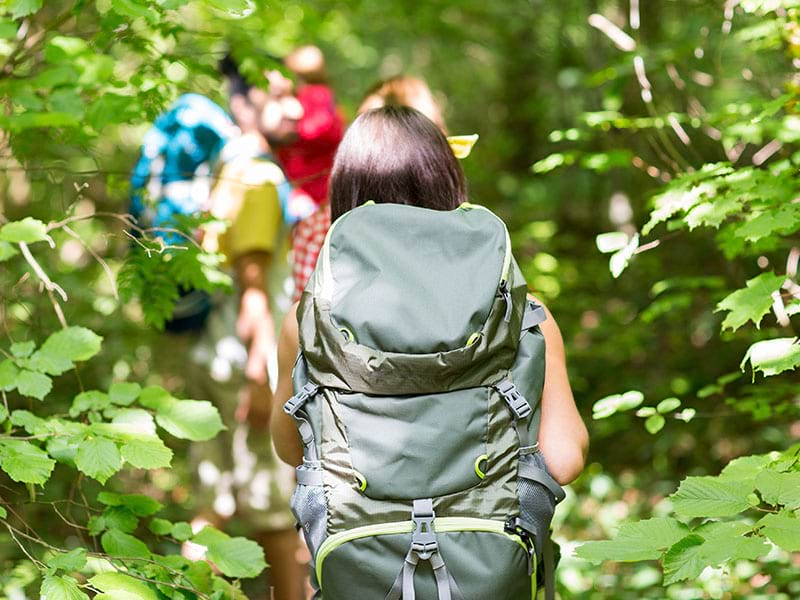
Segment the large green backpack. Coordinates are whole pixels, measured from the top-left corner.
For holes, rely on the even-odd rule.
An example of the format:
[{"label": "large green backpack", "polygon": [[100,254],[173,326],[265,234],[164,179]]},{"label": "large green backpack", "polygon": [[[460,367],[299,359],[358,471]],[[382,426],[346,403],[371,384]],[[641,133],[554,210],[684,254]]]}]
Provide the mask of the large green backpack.
[{"label": "large green backpack", "polygon": [[345,213],[331,228],[298,309],[300,351],[294,372],[294,395],[283,409],[295,418],[304,444],[304,464],[297,469],[298,485],[291,503],[312,554],[312,581],[324,600],[496,600],[532,598],[541,580],[552,598],[553,549],[549,537],[550,520],[563,491],[548,473],[537,447],[540,401],[544,377],[544,339],[538,325],[545,317],[543,309],[528,301],[526,284],[513,257],[506,225],[489,210],[468,203],[453,211],[437,211],[402,205],[370,203]]}]

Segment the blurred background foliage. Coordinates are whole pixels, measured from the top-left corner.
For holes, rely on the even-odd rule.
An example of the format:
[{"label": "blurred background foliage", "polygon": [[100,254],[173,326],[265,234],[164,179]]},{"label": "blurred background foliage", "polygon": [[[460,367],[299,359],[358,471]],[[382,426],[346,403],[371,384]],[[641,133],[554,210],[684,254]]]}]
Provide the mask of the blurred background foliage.
[{"label": "blurred background foliage", "polygon": [[[5,17],[0,22],[0,89],[3,100],[0,211],[9,221],[32,215],[46,222],[97,213],[98,217],[75,222],[54,250],[36,255],[70,296],[63,307],[69,321],[90,327],[105,337],[104,353],[80,372],[89,388],[128,378],[181,391],[180,370],[159,369],[158,333],[143,325],[142,305],[117,299],[115,279],[129,245],[122,221],[109,215],[127,210],[127,178],[146,127],[177,94],[194,90],[226,103],[216,64],[230,50],[252,83],[264,83],[261,73],[296,44],[315,43],[325,51],[333,84],[344,113],[351,119],[365,90],[377,79],[407,72],[425,78],[444,104],[450,134],[481,134],[472,155],[464,163],[472,200],[495,209],[509,224],[517,257],[532,288],[551,308],[565,336],[575,397],[591,428],[589,465],[558,514],[557,538],[565,542],[559,576],[563,595],[574,598],[799,598],[800,557],[776,547],[758,561],[736,560],[665,586],[656,562],[594,564],[569,555],[579,540],[609,538],[623,521],[671,515],[677,482],[688,476],[715,475],[736,456],[788,450],[800,436],[796,343],[779,350],[786,371],[769,378],[738,365],[756,341],[797,337],[798,178],[800,122],[796,106],[800,52],[799,2],[791,0],[520,0],[490,3],[467,0],[391,1],[112,0],[82,1],[3,0]],[[1,264],[2,323],[11,339],[43,339],[58,326],[48,299],[20,261]],[[179,517],[192,509],[180,445],[171,471],[120,476],[118,488],[143,487]],[[15,581],[32,579],[7,539],[0,537],[0,588],[12,599]],[[785,277],[755,295],[716,306],[756,277],[771,272]],[[739,322],[722,332],[721,324],[735,313]]]}]

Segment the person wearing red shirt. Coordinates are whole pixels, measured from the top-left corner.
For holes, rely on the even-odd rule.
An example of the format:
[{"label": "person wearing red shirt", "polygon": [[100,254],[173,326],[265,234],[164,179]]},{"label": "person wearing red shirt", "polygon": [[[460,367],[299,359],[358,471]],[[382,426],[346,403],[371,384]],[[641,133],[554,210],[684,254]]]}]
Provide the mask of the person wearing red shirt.
[{"label": "person wearing red shirt", "polygon": [[[283,120],[269,136],[278,157],[290,181],[294,185],[297,204],[306,204],[310,198],[317,210],[296,224],[293,234],[293,276],[295,288],[294,297],[298,300],[314,267],[325,236],[330,226],[330,209],[327,202],[328,180],[336,150],[343,135],[345,123],[337,108],[333,91],[329,85],[322,52],[316,46],[303,46],[290,53],[285,59],[285,65],[295,76],[297,81],[295,96],[302,109],[302,116],[296,121]],[[294,84],[275,69],[267,74],[270,85],[270,94],[279,97],[291,95]]]}]

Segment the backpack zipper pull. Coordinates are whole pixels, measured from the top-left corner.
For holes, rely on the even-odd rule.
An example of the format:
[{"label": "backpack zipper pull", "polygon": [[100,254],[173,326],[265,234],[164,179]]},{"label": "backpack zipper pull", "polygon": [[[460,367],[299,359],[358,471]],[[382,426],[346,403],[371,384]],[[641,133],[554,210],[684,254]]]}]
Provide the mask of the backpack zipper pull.
[{"label": "backpack zipper pull", "polygon": [[504,319],[505,322],[510,322],[513,307],[511,297],[510,291],[507,283],[505,280],[501,280],[499,287],[499,291],[500,295],[504,300],[506,304],[506,309]]}]

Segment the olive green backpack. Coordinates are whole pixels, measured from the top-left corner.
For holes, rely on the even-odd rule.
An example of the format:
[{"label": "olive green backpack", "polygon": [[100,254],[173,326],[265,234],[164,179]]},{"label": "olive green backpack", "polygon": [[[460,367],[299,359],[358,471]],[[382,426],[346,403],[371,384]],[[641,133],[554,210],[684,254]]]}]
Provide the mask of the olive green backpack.
[{"label": "olive green backpack", "polygon": [[538,325],[545,319],[544,309],[526,300],[527,286],[512,256],[507,228],[498,217],[483,207],[466,204],[453,211],[437,211],[403,205],[369,203],[346,213],[332,226],[299,307],[300,351],[294,372],[294,395],[283,409],[295,419],[304,444],[304,464],[297,469],[298,485],[291,503],[312,554],[312,582],[323,600],[496,600],[534,598],[538,582],[545,581],[546,595],[552,599],[554,555],[549,529],[553,511],[564,492],[547,472],[537,441],[544,370],[544,339]]}]

